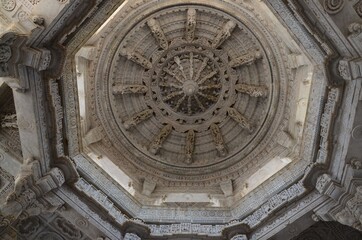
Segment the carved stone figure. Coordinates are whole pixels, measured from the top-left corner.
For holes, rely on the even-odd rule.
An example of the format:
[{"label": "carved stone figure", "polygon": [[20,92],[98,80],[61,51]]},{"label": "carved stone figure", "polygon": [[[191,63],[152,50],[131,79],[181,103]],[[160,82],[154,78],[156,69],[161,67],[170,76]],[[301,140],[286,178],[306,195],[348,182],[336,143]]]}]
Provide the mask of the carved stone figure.
[{"label": "carved stone figure", "polygon": [[212,47],[214,48],[218,48],[226,39],[230,37],[233,30],[235,29],[236,25],[237,24],[232,21],[228,21],[223,27],[215,38],[212,43]]},{"label": "carved stone figure", "polygon": [[194,39],[196,26],[196,10],[192,8],[189,8],[187,12],[186,32],[186,37],[185,35],[186,40],[190,42]]},{"label": "carved stone figure", "polygon": [[113,86],[113,94],[142,94],[147,92],[148,91],[148,87],[143,85],[138,85],[135,84],[131,85],[117,85]]},{"label": "carved stone figure", "polygon": [[156,154],[162,145],[162,144],[166,139],[168,137],[172,130],[172,126],[168,124],[163,128],[162,128],[160,132],[157,136],[152,142],[149,149],[151,153]]},{"label": "carved stone figure", "polygon": [[154,110],[148,109],[136,114],[126,121],[124,122],[124,126],[127,130],[128,129],[133,126],[135,126],[141,122],[147,119],[152,116]]},{"label": "carved stone figure", "polygon": [[229,116],[238,123],[239,123],[240,126],[248,130],[250,134],[253,130],[253,129],[252,125],[247,118],[246,118],[240,113],[235,109],[233,108],[228,108],[227,113],[228,111]]},{"label": "carved stone figure", "polygon": [[194,149],[195,141],[195,134],[194,130],[189,130],[186,134],[186,140],[185,153],[186,157],[185,161],[187,164],[191,164],[192,162],[192,157]]},{"label": "carved stone figure", "polygon": [[219,155],[223,157],[226,156],[227,152],[222,135],[220,130],[218,126],[218,125],[213,123],[213,124],[210,125],[210,129],[212,134],[216,149],[217,149]]},{"label": "carved stone figure", "polygon": [[165,49],[165,51],[168,47],[168,42],[158,21],[154,19],[151,19],[147,21],[147,23],[149,27],[150,28],[153,35],[159,44],[161,48]]},{"label": "carved stone figure", "polygon": [[257,51],[251,53],[247,53],[241,56],[230,61],[229,65],[234,68],[237,67],[245,65],[250,65],[254,63],[257,60],[262,58],[262,56],[261,52],[257,50]]},{"label": "carved stone figure", "polygon": [[268,94],[268,88],[265,86],[261,86],[245,84],[237,84],[236,86],[235,84],[235,89],[239,92],[247,94],[252,97],[266,97]]},{"label": "carved stone figure", "polygon": [[129,50],[125,50],[125,51],[121,53],[124,57],[125,56],[130,60],[134,62],[147,69],[151,69],[152,67],[152,63],[147,59],[139,53],[137,52],[132,52]]}]

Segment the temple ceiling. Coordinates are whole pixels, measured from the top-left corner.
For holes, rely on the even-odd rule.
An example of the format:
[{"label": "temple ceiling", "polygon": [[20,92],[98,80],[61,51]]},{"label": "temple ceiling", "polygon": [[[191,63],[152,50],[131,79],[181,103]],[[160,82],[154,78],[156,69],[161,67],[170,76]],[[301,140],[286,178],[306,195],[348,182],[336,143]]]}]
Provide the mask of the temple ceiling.
[{"label": "temple ceiling", "polygon": [[[309,162],[302,161],[301,144],[306,117],[310,87],[316,77],[312,63],[275,17],[263,13],[271,14],[261,3],[236,5],[229,2],[198,2],[190,1],[180,4],[170,1],[159,2],[145,1],[141,3],[124,3],[96,32],[76,55],[78,74],[78,94],[86,148],[90,157],[107,171],[114,166],[130,183],[135,192],[129,191],[147,205],[170,205],[173,198],[180,205],[183,201],[188,202],[187,192],[206,194],[190,197],[198,200],[188,204],[221,207],[232,206],[254,189],[287,166],[306,166]],[[112,175],[117,178],[117,174],[113,171]]]},{"label": "temple ceiling", "polygon": [[[0,193],[5,196],[0,198],[0,233],[9,238],[11,234],[25,235],[32,225],[44,230],[30,230],[29,237],[56,236],[60,239],[72,231],[74,239],[175,239],[179,237],[207,239],[268,239],[273,236],[296,236],[314,221],[333,220],[360,230],[360,214],[358,208],[361,192],[361,165],[359,145],[361,140],[361,79],[361,23],[358,22],[362,1],[308,1],[188,0],[182,1],[160,0],[99,0],[85,1],[50,0],[54,3],[50,8],[49,1],[1,0],[0,29],[7,31],[0,38]],[[50,220],[40,228],[39,222]],[[341,15],[349,16],[340,22]]]}]

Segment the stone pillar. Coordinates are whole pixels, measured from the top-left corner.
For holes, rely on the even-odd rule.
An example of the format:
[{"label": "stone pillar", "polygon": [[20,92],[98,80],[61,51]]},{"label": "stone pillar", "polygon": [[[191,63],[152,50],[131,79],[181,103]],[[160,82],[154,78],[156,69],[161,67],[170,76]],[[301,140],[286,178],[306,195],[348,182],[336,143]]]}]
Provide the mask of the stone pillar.
[{"label": "stone pillar", "polygon": [[24,162],[18,175],[15,181],[15,186],[13,191],[7,198],[5,203],[0,208],[1,212],[0,219],[0,225],[6,225],[19,218],[24,219],[30,216],[38,215],[46,210],[53,211],[60,206],[52,206],[48,209],[41,203],[38,200],[42,198],[52,190],[61,187],[65,181],[64,173],[58,168],[52,168],[44,174],[42,174],[39,161],[29,158]]}]

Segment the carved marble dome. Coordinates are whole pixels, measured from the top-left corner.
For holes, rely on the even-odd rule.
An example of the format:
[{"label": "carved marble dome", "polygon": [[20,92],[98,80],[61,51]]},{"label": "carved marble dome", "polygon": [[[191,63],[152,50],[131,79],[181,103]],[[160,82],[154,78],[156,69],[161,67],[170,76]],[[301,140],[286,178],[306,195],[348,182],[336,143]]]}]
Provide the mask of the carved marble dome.
[{"label": "carved marble dome", "polygon": [[341,223],[362,231],[362,164],[361,153],[362,131],[362,0],[322,0],[316,1],[264,0],[0,0],[0,238],[6,240],[14,239],[181,240],[234,240],[299,239],[344,236],[348,239],[362,239],[360,233],[339,227]]},{"label": "carved marble dome", "polygon": [[103,128],[111,146],[107,151],[113,155],[110,159],[124,168],[165,183],[175,181],[189,181],[193,185],[205,184],[214,178],[213,184],[235,177],[243,172],[246,166],[254,166],[262,155],[267,155],[265,149],[271,146],[274,132],[281,128],[285,109],[288,67],[285,61],[285,49],[278,41],[277,36],[252,12],[225,2],[203,1],[188,1],[180,4],[172,1],[165,1],[155,4],[152,0],[134,7],[124,18],[120,18],[110,25],[99,44],[94,79],[94,99],[93,106],[97,115],[98,124]]}]

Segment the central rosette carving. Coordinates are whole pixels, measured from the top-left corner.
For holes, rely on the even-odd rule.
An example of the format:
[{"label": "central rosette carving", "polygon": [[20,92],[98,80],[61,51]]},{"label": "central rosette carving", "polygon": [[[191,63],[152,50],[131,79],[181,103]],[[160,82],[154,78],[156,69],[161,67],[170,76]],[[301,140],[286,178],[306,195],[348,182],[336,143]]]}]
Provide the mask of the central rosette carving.
[{"label": "central rosette carving", "polygon": [[116,120],[123,136],[128,140],[150,159],[171,165],[184,167],[191,164],[196,167],[210,165],[221,162],[225,159],[234,158],[236,152],[248,147],[248,142],[254,138],[263,124],[268,109],[271,79],[262,46],[243,24],[235,19],[206,11],[189,6],[184,6],[176,11],[166,10],[164,15],[159,12],[141,22],[124,38],[119,38],[120,42],[117,48],[113,64],[108,73],[111,77],[111,83],[102,89],[110,89],[113,116],[118,116]]},{"label": "central rosette carving", "polygon": [[189,52],[171,58],[164,68],[159,81],[159,85],[163,101],[176,112],[182,113],[190,116],[204,112],[217,102],[221,91],[222,86],[218,69],[213,62],[207,57],[197,53]]}]

